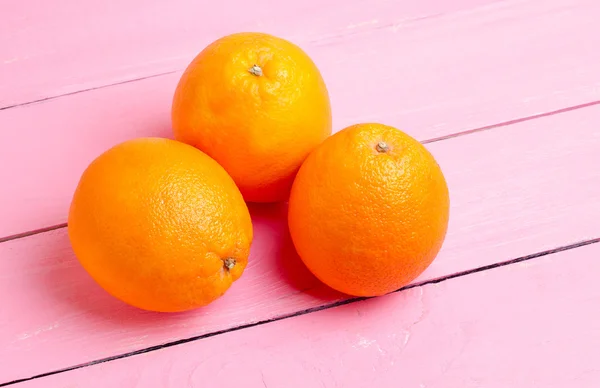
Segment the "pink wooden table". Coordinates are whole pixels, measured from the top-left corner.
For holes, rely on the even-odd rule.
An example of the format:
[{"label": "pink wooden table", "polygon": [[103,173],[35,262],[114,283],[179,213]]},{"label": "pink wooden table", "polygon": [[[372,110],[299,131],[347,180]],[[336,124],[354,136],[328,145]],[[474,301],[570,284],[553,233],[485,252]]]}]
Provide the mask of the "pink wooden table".
[{"label": "pink wooden table", "polygon": [[[596,0],[314,0],[295,1],[91,0],[2,0],[0,12],[0,386],[29,387],[371,387],[461,388],[476,387],[600,387],[600,78],[600,2]],[[82,170],[95,156],[119,141],[145,135],[170,136],[169,112],[172,93],[183,68],[209,42],[225,34],[246,30],[265,31],[287,38],[302,46],[319,66],[331,92],[335,130],[355,122],[376,121],[400,127],[427,145],[442,166],[450,187],[452,206],[448,237],[434,264],[410,286],[387,296],[368,300],[349,299],[322,286],[303,266],[294,252],[286,227],[285,205],[251,206],[256,236],[248,270],[224,297],[208,307],[187,314],[155,314],[130,308],[108,296],[86,275],[73,256],[64,228],[71,195]]]}]

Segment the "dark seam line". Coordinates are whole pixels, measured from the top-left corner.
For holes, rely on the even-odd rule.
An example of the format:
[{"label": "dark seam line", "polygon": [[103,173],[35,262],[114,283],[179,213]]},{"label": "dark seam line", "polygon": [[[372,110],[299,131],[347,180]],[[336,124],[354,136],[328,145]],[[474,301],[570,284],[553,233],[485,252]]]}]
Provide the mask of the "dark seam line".
[{"label": "dark seam line", "polygon": [[56,99],[67,96],[70,96],[82,93],[106,88],[125,84],[163,76],[179,72],[180,70],[174,70],[166,72],[126,80],[104,85],[101,85],[85,89],[75,91],[53,96],[43,98],[26,102],[0,107],[0,111],[18,107],[30,105]]},{"label": "dark seam line", "polygon": [[[455,133],[448,135],[421,141],[422,144],[427,144],[463,136],[496,128],[507,126],[537,119],[580,109],[593,106],[600,104],[600,100],[591,102],[561,109],[540,114],[525,117],[478,128]],[[62,228],[67,226],[67,223],[57,225],[38,229],[9,236],[0,238],[0,243],[34,235]],[[138,79],[139,80],[154,77],[154,76]],[[122,82],[124,83],[136,81],[135,80]],[[161,75],[170,74],[173,72],[161,74]],[[91,91],[95,89],[87,89]],[[1,110],[5,108],[0,108]]]},{"label": "dark seam line", "polygon": [[51,231],[60,229],[65,227],[68,225],[65,223],[55,225],[46,227],[45,227],[9,236],[0,238],[0,243],[8,242],[9,241],[31,236]]},{"label": "dark seam line", "polygon": [[502,127],[520,123],[554,115],[568,112],[589,107],[600,104],[600,100],[595,101],[573,106],[560,109],[539,114],[524,117],[503,122],[469,130],[459,132],[422,141],[422,144],[427,144],[458,137],[470,134],[484,131],[500,127]]},{"label": "dark seam line", "polygon": [[[359,297],[339,301],[331,304],[323,305],[302,310],[293,313],[234,327],[170,342],[134,351],[89,362],[45,373],[0,384],[0,387],[3,387],[32,380],[104,363],[150,352],[204,339],[223,334],[250,328],[261,325],[279,321],[333,308],[373,298],[371,297]],[[414,288],[432,284],[436,284],[448,280],[461,277],[475,273],[514,264],[557,253],[593,244],[600,242],[600,238],[595,238],[528,255],[506,261],[488,265],[472,269],[409,285],[393,292],[388,295]]]}]

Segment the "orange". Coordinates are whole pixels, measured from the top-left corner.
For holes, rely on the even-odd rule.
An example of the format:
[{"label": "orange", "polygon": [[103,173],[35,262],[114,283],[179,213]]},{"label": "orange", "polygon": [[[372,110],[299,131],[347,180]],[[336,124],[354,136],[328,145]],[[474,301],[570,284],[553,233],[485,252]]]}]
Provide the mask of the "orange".
[{"label": "orange", "polygon": [[397,290],[421,274],[435,258],[443,243],[449,218],[449,193],[443,173],[433,157],[423,145],[398,129],[380,124],[360,124],[346,128],[330,137],[309,156],[300,169],[292,188],[289,203],[289,224],[291,237],[301,259],[315,276],[334,289],[354,296],[378,296]]},{"label": "orange", "polygon": [[262,33],[237,33],[220,38],[205,48],[189,65],[177,85],[172,106],[172,124],[175,138],[198,148],[219,162],[232,177],[247,201],[256,202],[271,202],[287,200],[294,176],[306,156],[331,133],[331,113],[329,95],[319,70],[307,54],[297,46],[283,39]]},{"label": "orange", "polygon": [[169,139],[144,138],[124,142],[108,150],[93,161],[83,173],[73,196],[68,219],[68,234],[75,253],[82,265],[98,284],[115,297],[141,309],[165,312],[183,311],[206,305],[222,295],[242,274],[247,263],[252,237],[252,227],[249,212],[241,194],[228,174],[214,160],[191,146]]}]

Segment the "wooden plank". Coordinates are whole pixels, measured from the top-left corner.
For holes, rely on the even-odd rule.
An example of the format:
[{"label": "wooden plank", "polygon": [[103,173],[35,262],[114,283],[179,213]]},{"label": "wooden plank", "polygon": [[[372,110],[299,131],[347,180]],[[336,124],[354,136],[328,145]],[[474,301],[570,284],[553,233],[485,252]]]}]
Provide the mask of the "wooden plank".
[{"label": "wooden plank", "polygon": [[[335,130],[360,121],[379,121],[402,128],[420,140],[434,138],[600,99],[600,50],[594,50],[596,25],[600,12],[600,1],[541,0],[537,1],[508,1],[469,11],[415,21],[400,22],[394,26],[352,35],[335,36],[316,42],[310,51],[321,66],[331,92]],[[178,78],[178,73],[74,95],[36,104],[0,111],[0,182],[7,182],[0,189],[0,238],[66,222],[69,201],[81,172],[94,157],[116,143],[129,138],[145,135],[171,136],[169,115],[172,93]]]},{"label": "wooden plank", "polygon": [[326,2],[315,0],[273,3],[266,0],[215,2],[187,0],[164,0],[92,1],[64,0],[51,2],[36,0],[5,0],[0,3],[0,14],[4,16],[0,28],[0,108],[78,91],[182,69],[200,49],[219,36],[239,31],[258,30],[283,36],[304,45],[314,41],[388,27],[397,24],[441,15],[492,3],[498,0],[463,0],[453,1],[427,0],[416,2],[393,2],[382,0],[330,0]]},{"label": "wooden plank", "polygon": [[600,324],[597,308],[600,298],[597,276],[600,270],[600,244],[594,244],[537,259],[424,286],[393,294],[213,337],[30,381],[16,386],[25,388],[42,387],[216,387],[387,387],[466,388],[470,387],[553,388],[573,387],[594,388],[600,385]]},{"label": "wooden plank", "polygon": [[[162,315],[143,312],[124,306],[100,290],[84,273],[73,257],[64,229],[49,232],[0,244],[0,295],[19,295],[4,299],[0,307],[0,383],[14,380],[165,343],[277,317],[340,300],[342,296],[327,289],[307,273],[294,252],[286,227],[284,205],[252,207],[256,237],[247,271],[224,297],[208,307],[186,314]],[[441,252],[432,265],[416,282],[421,282],[600,236],[600,170],[592,167],[600,164],[600,130],[597,125],[600,114],[600,105],[492,130],[484,131],[427,145],[439,161],[447,177],[451,195],[451,219],[447,239]]]}]

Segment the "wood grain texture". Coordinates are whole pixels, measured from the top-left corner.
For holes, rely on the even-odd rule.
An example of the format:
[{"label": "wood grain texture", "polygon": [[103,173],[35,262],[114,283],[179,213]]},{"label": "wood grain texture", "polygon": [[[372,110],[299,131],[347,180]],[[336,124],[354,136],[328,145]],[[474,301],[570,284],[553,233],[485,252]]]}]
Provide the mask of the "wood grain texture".
[{"label": "wood grain texture", "polygon": [[[143,312],[125,306],[105,294],[87,277],[74,258],[64,229],[49,232],[0,244],[0,294],[19,296],[5,299],[0,306],[0,383],[22,378],[152,346],[277,317],[340,300],[344,297],[327,289],[306,271],[295,254],[286,227],[284,205],[252,207],[256,235],[249,266],[242,277],[223,298],[206,308],[187,314],[162,315]],[[597,124],[600,117],[600,105],[433,143],[427,145],[439,162],[448,180],[452,203],[449,231],[444,247],[432,265],[416,282],[428,280],[600,236],[600,170],[592,167],[600,165],[600,131]]]},{"label": "wood grain texture", "polygon": [[[377,121],[400,127],[420,140],[429,139],[600,100],[600,50],[595,49],[597,20],[600,15],[600,3],[594,0],[530,0],[500,2],[468,10],[435,16],[404,20],[355,33],[351,29],[307,43],[308,51],[321,67],[331,93],[335,130],[356,122]],[[94,157],[116,143],[134,137],[146,135],[171,136],[169,115],[172,93],[180,73],[168,75],[91,91],[44,102],[0,111],[0,182],[11,182],[0,187],[0,238],[65,222],[71,196],[81,172]],[[402,9],[410,2],[383,2],[378,6]],[[411,15],[430,15],[416,5]],[[348,22],[354,19],[342,12],[339,17]]]},{"label": "wood grain texture", "polygon": [[600,289],[597,285],[597,274],[600,270],[600,244],[594,244],[537,259],[424,286],[385,296],[221,335],[152,352],[30,381],[17,386],[25,388],[82,387],[174,387],[328,387],[503,388],[562,387],[595,388],[600,384],[600,322],[597,318],[597,307],[600,302]]},{"label": "wood grain texture", "polygon": [[301,44],[309,44],[324,39],[349,35],[442,15],[499,1],[497,0],[460,0],[454,1],[426,0],[417,2],[376,0],[329,0],[325,2],[314,0],[294,2],[270,2],[266,0],[240,1],[146,0],[96,0],[83,2],[76,0],[62,0],[50,2],[39,0],[5,0],[0,3],[0,13],[3,17],[0,26],[0,108],[78,91],[182,69],[199,50],[211,41],[225,34],[248,30],[269,32],[291,39]]}]

